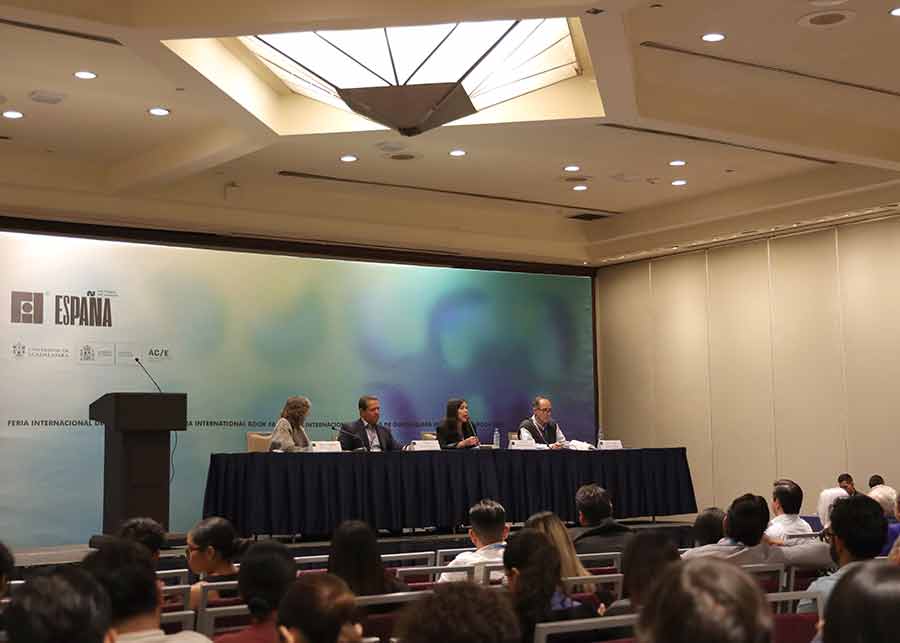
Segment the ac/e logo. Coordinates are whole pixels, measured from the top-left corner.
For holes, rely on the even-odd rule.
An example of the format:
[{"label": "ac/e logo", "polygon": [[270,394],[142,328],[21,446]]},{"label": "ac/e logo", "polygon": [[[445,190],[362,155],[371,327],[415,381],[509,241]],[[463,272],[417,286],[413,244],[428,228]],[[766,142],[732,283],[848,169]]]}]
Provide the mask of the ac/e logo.
[{"label": "ac/e logo", "polygon": [[169,357],[169,348],[150,348],[147,352],[148,356],[157,359],[163,359]]}]

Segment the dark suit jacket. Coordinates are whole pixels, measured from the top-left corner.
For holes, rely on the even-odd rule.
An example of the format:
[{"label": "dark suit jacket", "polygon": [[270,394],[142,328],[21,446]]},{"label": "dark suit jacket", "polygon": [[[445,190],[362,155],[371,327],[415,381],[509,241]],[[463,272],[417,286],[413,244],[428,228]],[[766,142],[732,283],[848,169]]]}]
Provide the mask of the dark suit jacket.
[{"label": "dark suit jacket", "polygon": [[[339,439],[343,450],[352,450],[363,446],[368,450],[370,446],[368,435],[365,430],[363,421],[360,419],[354,422],[342,424]],[[375,428],[381,447],[382,451],[401,450],[401,445],[395,441],[389,429],[382,425],[378,424]]]},{"label": "dark suit jacket", "polygon": [[462,425],[459,430],[445,421],[437,427],[436,431],[438,440],[442,449],[454,448],[457,443],[469,437],[477,436],[473,423],[469,421]]},{"label": "dark suit jacket", "polygon": [[598,524],[590,527],[578,527],[570,529],[569,533],[571,537],[577,553],[598,553],[622,551],[633,532],[632,528],[621,524],[612,518],[607,518]]}]

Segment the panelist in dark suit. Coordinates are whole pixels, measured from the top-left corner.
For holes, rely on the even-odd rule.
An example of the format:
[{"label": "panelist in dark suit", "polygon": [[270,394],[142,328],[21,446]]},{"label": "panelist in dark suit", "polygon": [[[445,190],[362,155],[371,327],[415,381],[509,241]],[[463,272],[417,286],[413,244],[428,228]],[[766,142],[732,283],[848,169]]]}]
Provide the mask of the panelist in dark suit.
[{"label": "panelist in dark suit", "polygon": [[370,451],[385,451],[400,450],[401,446],[395,441],[389,429],[377,423],[380,417],[380,403],[377,397],[368,395],[360,398],[358,404],[360,419],[355,422],[342,424],[339,439],[343,450],[352,450],[364,447]]},{"label": "panelist in dark suit", "polygon": [[471,448],[480,445],[474,425],[470,420],[467,402],[463,399],[450,399],[447,403],[445,419],[437,428],[437,437],[442,449],[457,448]]}]

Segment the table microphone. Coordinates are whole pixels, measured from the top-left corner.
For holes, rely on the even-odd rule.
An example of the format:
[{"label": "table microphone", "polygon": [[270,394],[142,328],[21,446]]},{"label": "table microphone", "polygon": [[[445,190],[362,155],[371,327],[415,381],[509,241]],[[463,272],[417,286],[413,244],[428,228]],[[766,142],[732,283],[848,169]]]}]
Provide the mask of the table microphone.
[{"label": "table microphone", "polygon": [[362,444],[362,446],[354,449],[351,451],[369,451],[365,444],[359,436],[353,433],[349,432],[345,430],[339,425],[332,425],[331,430],[336,432],[340,434],[346,435],[360,441]]},{"label": "table microphone", "polygon": [[135,356],[134,359],[137,364],[138,364],[155,386],[157,388],[158,392],[163,393],[160,387],[154,378],[144,366],[139,358],[140,357]]}]

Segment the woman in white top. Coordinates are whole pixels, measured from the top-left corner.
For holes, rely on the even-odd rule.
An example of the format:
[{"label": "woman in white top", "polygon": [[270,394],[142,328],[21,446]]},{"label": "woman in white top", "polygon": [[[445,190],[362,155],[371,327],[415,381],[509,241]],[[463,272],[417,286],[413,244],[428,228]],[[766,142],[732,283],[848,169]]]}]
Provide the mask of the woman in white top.
[{"label": "woman in white top", "polygon": [[270,450],[295,451],[308,447],[310,441],[304,427],[305,421],[311,407],[310,399],[302,396],[293,396],[288,398],[281,413],[281,417],[276,423],[270,444]]}]

